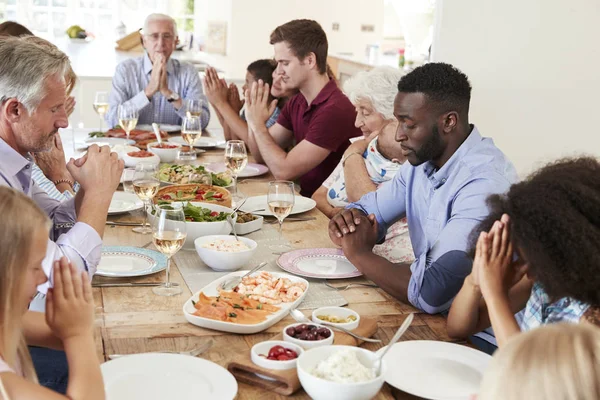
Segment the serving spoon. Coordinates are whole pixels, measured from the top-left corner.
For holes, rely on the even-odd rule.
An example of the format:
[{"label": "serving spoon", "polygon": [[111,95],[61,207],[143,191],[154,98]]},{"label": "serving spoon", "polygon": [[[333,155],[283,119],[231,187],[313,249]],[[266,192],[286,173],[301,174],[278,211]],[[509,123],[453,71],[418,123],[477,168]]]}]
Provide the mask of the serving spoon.
[{"label": "serving spoon", "polygon": [[161,136],[159,128],[159,125],[156,123],[152,123],[152,127],[158,143],[160,146],[161,142]]},{"label": "serving spoon", "polygon": [[411,324],[414,318],[414,313],[409,314],[384,350],[376,359],[373,364],[375,372],[376,377],[380,376],[381,372],[381,367],[383,358],[389,350],[400,338],[404,334]]}]

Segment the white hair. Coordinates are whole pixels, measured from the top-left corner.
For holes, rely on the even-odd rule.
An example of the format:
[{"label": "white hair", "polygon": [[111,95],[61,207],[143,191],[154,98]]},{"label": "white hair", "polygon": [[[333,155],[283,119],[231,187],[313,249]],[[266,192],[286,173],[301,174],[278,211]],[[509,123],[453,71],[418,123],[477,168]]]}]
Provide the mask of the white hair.
[{"label": "white hair", "polygon": [[30,113],[34,112],[46,94],[45,80],[53,76],[64,81],[65,76],[70,69],[70,63],[68,57],[54,45],[40,38],[32,36],[23,36],[21,37],[7,37],[0,39],[0,104],[11,98],[15,98],[26,107]]},{"label": "white hair", "polygon": [[375,111],[381,114],[386,120],[390,120],[394,119],[393,110],[393,105],[395,97],[398,92],[397,86],[399,81],[403,74],[401,70],[392,67],[384,66],[382,67],[377,67],[369,71],[362,71],[356,74],[345,82],[344,87],[344,91],[352,103],[356,105],[357,101],[364,100],[370,101]]},{"label": "white hair", "polygon": [[148,32],[150,23],[160,21],[167,21],[171,23],[172,27],[172,31],[175,36],[177,36],[177,24],[175,20],[171,17],[165,14],[158,13],[155,13],[148,15],[146,19],[145,20],[143,30],[145,35]]}]

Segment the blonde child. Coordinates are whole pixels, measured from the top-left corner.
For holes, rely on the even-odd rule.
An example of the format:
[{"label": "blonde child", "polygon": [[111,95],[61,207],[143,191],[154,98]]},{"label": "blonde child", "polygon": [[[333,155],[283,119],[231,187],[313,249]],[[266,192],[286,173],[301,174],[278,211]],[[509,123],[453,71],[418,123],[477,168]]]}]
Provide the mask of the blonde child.
[{"label": "blonde child", "polygon": [[[0,232],[0,377],[3,388],[2,398],[7,397],[11,400],[33,399],[38,400],[69,399],[73,400],[82,399],[89,400],[104,399],[104,388],[95,350],[93,335],[93,317],[94,307],[90,284],[85,272],[79,272],[64,258],[55,263],[53,273],[53,288],[47,292],[46,314],[28,311],[29,304],[37,292],[37,286],[48,280],[40,265],[46,253],[50,221],[44,212],[27,196],[10,188],[0,186],[0,214],[2,218],[2,228]],[[69,380],[66,397],[39,385],[28,350],[27,344],[65,350],[69,366]]]},{"label": "blonde child", "polygon": [[533,400],[537,399],[550,400],[600,400],[600,329],[586,323],[576,325],[561,323],[541,327],[514,337],[496,353],[483,379],[478,400]]}]

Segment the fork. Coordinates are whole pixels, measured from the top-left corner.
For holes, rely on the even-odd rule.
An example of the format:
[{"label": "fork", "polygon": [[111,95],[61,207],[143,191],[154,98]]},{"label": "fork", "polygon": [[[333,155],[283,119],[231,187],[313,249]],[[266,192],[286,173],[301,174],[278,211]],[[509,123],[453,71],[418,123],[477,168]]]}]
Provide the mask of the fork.
[{"label": "fork", "polygon": [[[213,346],[215,340],[211,339],[210,340],[198,347],[194,349],[187,351],[166,351],[148,352],[154,354],[158,353],[177,354],[195,357],[199,355],[207,350]],[[108,356],[109,359],[115,359],[130,355],[132,354],[113,354]]]},{"label": "fork", "polygon": [[379,286],[375,284],[365,283],[353,283],[345,285],[339,286],[334,286],[330,284],[327,280],[324,280],[325,285],[330,288],[340,291],[344,291],[351,288],[360,287],[364,287],[379,288]]}]

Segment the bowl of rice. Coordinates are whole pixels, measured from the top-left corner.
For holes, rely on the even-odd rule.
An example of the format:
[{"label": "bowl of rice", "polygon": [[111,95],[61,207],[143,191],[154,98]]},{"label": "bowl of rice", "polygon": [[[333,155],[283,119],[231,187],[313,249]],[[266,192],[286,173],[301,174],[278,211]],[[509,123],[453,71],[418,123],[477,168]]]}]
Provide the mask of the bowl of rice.
[{"label": "bowl of rice", "polygon": [[238,242],[234,236],[228,235],[208,235],[196,238],[193,242],[197,253],[204,263],[212,269],[218,271],[234,271],[239,269],[249,262],[257,249],[257,243],[249,238],[240,237]]},{"label": "bowl of rice", "polygon": [[315,400],[369,400],[376,396],[384,382],[384,374],[387,367],[385,362],[382,363],[382,372],[379,376],[375,376],[374,367],[374,362],[377,358],[376,354],[368,350],[353,346],[331,345],[307,350],[298,357],[297,364],[298,376],[302,386],[309,396]]}]

